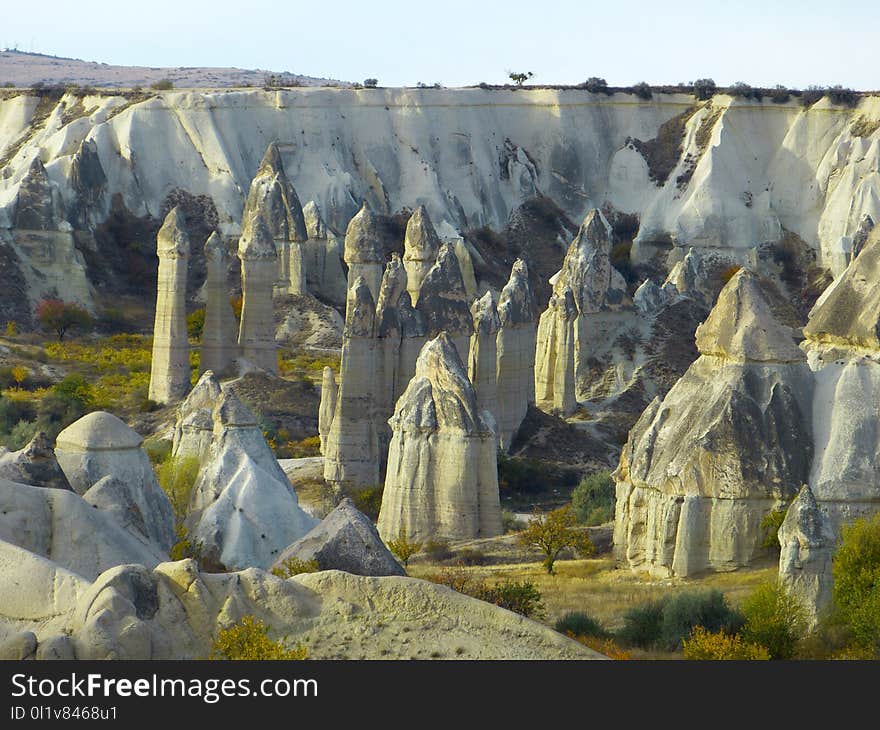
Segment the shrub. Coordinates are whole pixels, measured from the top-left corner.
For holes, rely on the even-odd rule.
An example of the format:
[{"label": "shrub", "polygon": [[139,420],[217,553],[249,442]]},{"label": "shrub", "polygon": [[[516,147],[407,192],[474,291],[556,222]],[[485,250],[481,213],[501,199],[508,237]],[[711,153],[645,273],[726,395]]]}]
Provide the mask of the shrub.
[{"label": "shrub", "polygon": [[608,84],[604,78],[594,77],[590,77],[584,84],[584,88],[591,93],[608,93]]},{"label": "shrub", "polygon": [[514,457],[509,458],[500,454],[498,459],[499,487],[503,491],[519,494],[534,494],[548,491],[552,488],[574,486],[577,482],[578,471],[572,469],[561,467],[553,463],[532,458]]},{"label": "shrub", "polygon": [[238,295],[230,298],[230,304],[233,310],[234,315],[236,318],[240,323],[242,311],[243,305],[243,295]]},{"label": "shrub", "polygon": [[784,85],[776,85],[770,93],[770,98],[773,103],[781,104],[789,101],[791,97],[789,90]]},{"label": "shrub", "polygon": [[37,423],[21,420],[12,428],[6,440],[6,447],[11,451],[16,451],[21,449],[29,443],[37,433],[39,427]]},{"label": "shrub", "polygon": [[608,633],[596,619],[583,612],[569,612],[557,620],[554,627],[557,632],[577,637],[578,636],[607,637]]},{"label": "shrub", "polygon": [[718,590],[684,592],[670,598],[664,605],[660,639],[660,645],[669,650],[679,649],[682,641],[689,636],[695,627],[700,626],[712,632],[723,631],[730,633],[736,633],[742,625],[742,617],[729,606],[723,594]]},{"label": "shrub", "polygon": [[5,331],[5,337],[13,337],[17,336],[18,332],[17,323],[13,320],[8,320],[6,324]]},{"label": "shrub", "polygon": [[577,518],[570,504],[542,516],[537,513],[530,519],[527,528],[517,535],[517,541],[523,546],[539,548],[544,555],[543,565],[549,574],[554,574],[554,564],[563,550],[572,548],[585,557],[593,554],[594,547],[588,536],[576,528]]},{"label": "shrub", "polygon": [[0,396],[0,433],[7,433],[17,425],[20,421],[33,421],[36,417],[36,411],[31,403]]},{"label": "shrub", "polygon": [[156,90],[170,90],[174,88],[174,84],[172,80],[168,78],[165,78],[150,84],[150,88]]},{"label": "shrub", "polygon": [[825,90],[822,86],[810,85],[806,90],[802,92],[801,101],[804,107],[808,107],[811,106],[820,100],[825,94]]},{"label": "shrub", "polygon": [[839,546],[833,560],[833,598],[841,621],[851,632],[854,646],[880,653],[880,512],[869,518],[861,518],[843,527]]},{"label": "shrub", "polygon": [[82,307],[56,299],[44,299],[37,306],[35,313],[37,320],[43,328],[55,332],[60,343],[68,331],[75,328],[86,331],[91,325],[92,321],[90,315]]},{"label": "shrub", "polygon": [[384,489],[384,485],[362,487],[352,491],[348,495],[352,500],[357,509],[374,521],[377,520],[381,507]]},{"label": "shrub", "polygon": [[281,642],[271,640],[268,636],[268,628],[265,623],[248,614],[230,628],[220,630],[216,639],[213,643],[210,659],[219,660],[303,660],[309,658],[306,647],[300,647],[290,650],[286,649]]},{"label": "shrub", "polygon": [[297,441],[289,441],[283,446],[286,458],[300,458],[320,456],[320,436],[313,436]]},{"label": "shrub", "polygon": [[539,618],[544,616],[545,610],[540,592],[534,584],[527,580],[519,581],[504,580],[496,585],[485,587],[475,597],[530,618]]},{"label": "shrub", "polygon": [[577,517],[577,521],[582,524],[591,525],[601,524],[614,518],[615,499],[615,486],[609,470],[594,473],[582,479],[572,494],[572,506]]},{"label": "shrub", "polygon": [[630,608],[623,615],[623,626],[618,633],[618,637],[629,645],[644,648],[649,648],[659,642],[662,631],[664,601],[650,601]]},{"label": "shrub", "polygon": [[188,337],[199,342],[201,339],[205,321],[206,312],[205,308],[201,308],[194,311],[187,316],[187,329]]},{"label": "shrub", "polygon": [[745,623],[742,630],[742,637],[747,641],[765,647],[771,659],[790,659],[794,657],[796,645],[805,634],[807,629],[807,614],[802,604],[776,581],[766,583],[756,588],[745,600],[742,605],[742,612],[745,618]]},{"label": "shrub", "polygon": [[704,101],[710,99],[715,93],[717,88],[713,79],[709,78],[704,78],[693,81],[693,90],[698,100]]},{"label": "shrub", "polygon": [[389,550],[403,563],[405,568],[408,567],[408,562],[410,558],[416,554],[422,549],[423,543],[419,541],[408,539],[406,527],[401,527],[398,537],[387,542]]},{"label": "shrub", "polygon": [[434,539],[428,541],[425,546],[425,552],[432,561],[439,562],[450,559],[453,555],[448,541],[440,539]]},{"label": "shrub", "polygon": [[176,523],[181,525],[187,516],[193,490],[199,471],[200,466],[198,458],[191,456],[187,457],[169,457],[157,465],[155,469],[158,482],[168,497],[174,513]]},{"label": "shrub", "polygon": [[611,638],[604,638],[592,636],[584,636],[582,635],[574,636],[568,635],[575,640],[613,660],[623,661],[632,659],[631,654],[617,645],[615,641]]},{"label": "shrub", "polygon": [[463,548],[456,553],[456,562],[462,565],[469,566],[475,566],[487,564],[487,557],[482,551],[471,548]]},{"label": "shrub", "polygon": [[509,510],[502,510],[502,525],[505,533],[516,532],[524,528],[526,524],[520,519],[519,519],[515,513]]},{"label": "shrub", "polygon": [[833,104],[842,106],[853,107],[858,103],[858,94],[853,89],[842,87],[840,84],[827,88],[826,93]]},{"label": "shrub", "polygon": [[771,510],[762,517],[760,524],[761,529],[764,531],[764,536],[760,547],[774,551],[778,554],[780,550],[780,546],[778,536],[778,532],[784,520],[787,513],[787,506],[783,508]]},{"label": "shrub", "polygon": [[279,578],[286,579],[296,575],[317,572],[321,570],[320,566],[317,560],[313,559],[307,560],[302,560],[295,557],[290,557],[285,560],[278,566],[271,569],[271,573]]},{"label": "shrub", "polygon": [[632,88],[633,93],[639,98],[646,100],[651,99],[653,94],[651,87],[646,82],[642,81],[634,85]]},{"label": "shrub", "polygon": [[365,88],[376,88],[378,85],[378,80],[375,78],[368,78],[364,80],[363,84]]},{"label": "shrub", "polygon": [[711,632],[700,626],[696,626],[688,638],[682,641],[683,652],[685,660],[768,660],[770,657],[766,648],[755,643],[748,642],[738,635],[730,635],[722,631],[718,632]]},{"label": "shrub", "polygon": [[53,386],[52,392],[65,408],[68,413],[72,415],[74,420],[92,409],[94,404],[94,394],[91,386],[82,375],[72,374],[67,376],[60,382]]}]

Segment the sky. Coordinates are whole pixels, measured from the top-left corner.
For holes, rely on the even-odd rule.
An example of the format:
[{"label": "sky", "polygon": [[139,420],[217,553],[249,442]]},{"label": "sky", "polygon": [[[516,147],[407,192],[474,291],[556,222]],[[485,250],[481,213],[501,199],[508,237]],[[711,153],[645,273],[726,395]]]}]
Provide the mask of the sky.
[{"label": "sky", "polygon": [[759,86],[842,85],[862,90],[880,90],[880,2],[876,0],[769,0],[654,2],[551,0],[438,0],[431,2],[324,0],[273,2],[269,0],[43,0],[33,3],[5,3],[0,24],[0,46],[122,65],[169,66],[236,66],[354,81],[374,77],[385,87],[439,82],[445,86],[506,82],[509,71],[532,72],[534,84],[575,84],[595,75],[614,85],[675,83],[708,77],[725,86],[740,81]]}]

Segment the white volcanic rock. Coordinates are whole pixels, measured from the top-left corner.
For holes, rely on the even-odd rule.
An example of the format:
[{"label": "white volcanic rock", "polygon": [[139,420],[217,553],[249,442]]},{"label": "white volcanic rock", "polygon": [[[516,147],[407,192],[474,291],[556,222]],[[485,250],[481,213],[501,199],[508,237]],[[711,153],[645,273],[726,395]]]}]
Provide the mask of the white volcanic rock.
[{"label": "white volcanic rock", "polygon": [[535,402],[535,360],[537,329],[536,308],[528,277],[528,270],[524,261],[517,259],[512,266],[510,277],[500,294],[497,307],[500,325],[496,340],[497,352],[498,427],[500,447],[505,450],[509,448],[527,412],[528,405]]},{"label": "white volcanic rock", "polygon": [[13,545],[37,556],[51,560],[59,566],[88,579],[93,579],[100,573],[115,565],[136,562],[154,566],[167,558],[163,550],[149,541],[138,531],[130,531],[117,521],[113,512],[98,509],[81,497],[67,490],[37,488],[0,479],[0,546]]},{"label": "white volcanic rock", "polygon": [[269,229],[261,216],[253,216],[247,222],[239,242],[238,255],[241,261],[242,305],[238,344],[242,356],[252,364],[271,373],[278,373],[277,352],[274,331],[273,289],[278,265],[276,248]]},{"label": "white volcanic rock", "polygon": [[45,432],[38,432],[25,447],[17,451],[0,454],[0,478],[35,486],[70,490],[71,486],[57,461],[51,442]]},{"label": "white volcanic rock", "polygon": [[436,262],[423,279],[416,308],[420,313],[425,323],[427,337],[432,338],[441,332],[446,332],[454,343],[462,360],[466,360],[470,335],[473,326],[470,310],[471,298],[467,295],[458,258],[450,244],[444,243],[440,248]]},{"label": "white volcanic rock", "polygon": [[205,555],[229,569],[252,567],[266,568],[273,563],[281,550],[308,532],[317,523],[299,507],[297,496],[258,427],[255,416],[232,393],[224,391],[212,410],[213,438],[207,460],[203,462],[197,478],[186,522],[193,541],[199,544]]},{"label": "white volcanic rock", "polygon": [[185,400],[178,406],[171,453],[174,458],[196,457],[201,465],[209,458],[213,435],[214,424],[213,417],[213,409],[222,396],[222,389],[213,371],[207,370],[201,376],[199,380]]},{"label": "white volcanic rock", "polygon": [[229,256],[225,243],[215,230],[207,240],[204,247],[207,271],[205,288],[206,294],[205,316],[201,339],[200,362],[200,373],[210,370],[219,373],[227,372],[238,354],[236,326],[235,316],[230,301],[227,285],[227,272],[229,264]]},{"label": "white volcanic rock", "polygon": [[753,274],[743,269],[730,280],[696,339],[702,354],[662,400],[655,398],[631,431],[615,475],[617,490],[614,545],[618,561],[635,569],[646,570],[658,575],[690,575],[706,569],[725,570],[748,564],[759,554],[763,533],[759,523],[765,513],[793,497],[808,477],[813,451],[812,415],[813,379],[802,354],[794,345],[792,332],[776,321]]},{"label": "white volcanic rock", "polygon": [[404,242],[404,253],[403,260],[407,275],[407,286],[412,304],[417,304],[420,287],[425,276],[436,261],[440,246],[440,240],[424,205],[419,205],[408,220]]},{"label": "white volcanic rock", "polygon": [[658,286],[653,280],[649,278],[644,281],[635,291],[633,297],[633,305],[643,314],[651,314],[657,311],[674,297],[675,293],[670,288]]},{"label": "white volcanic rock", "polygon": [[347,290],[351,289],[358,277],[363,277],[369,288],[374,301],[378,299],[379,291],[385,263],[385,257],[382,244],[382,237],[378,228],[378,222],[368,204],[364,202],[361,208],[348,224],[345,236],[343,258],[348,267]]},{"label": "white volcanic rock", "polygon": [[490,412],[497,425],[499,414],[497,374],[497,334],[500,328],[500,320],[498,316],[495,296],[492,291],[488,291],[471,306],[473,326],[468,357],[468,377],[473,385],[479,410]]},{"label": "white volcanic rock", "polygon": [[[141,524],[147,537],[162,550],[168,551],[175,542],[173,514],[170,502],[158,483],[146,452],[141,448],[143,439],[118,418],[106,412],[96,411],[81,418],[60,432],[56,441],[55,453],[59,463],[76,494],[86,495],[104,477],[111,476],[125,484],[124,493],[117,493],[126,504],[125,509],[139,511]],[[114,497],[101,499],[101,506],[111,507]]]},{"label": "white volcanic rock", "polygon": [[364,514],[357,510],[350,498],[345,498],[310,532],[282,552],[274,566],[283,569],[285,561],[292,559],[304,561],[316,560],[321,570],[339,570],[358,575],[382,576],[386,575],[407,575],[403,569],[382,541],[374,525]]},{"label": "white volcanic rock", "polygon": [[190,389],[190,372],[189,349],[186,315],[186,284],[190,244],[182,211],[176,206],[168,214],[158,234],[157,249],[159,260],[155,322],[153,336],[149,398],[164,405],[183,398]]},{"label": "white volcanic rock", "polygon": [[329,367],[324,367],[322,374],[321,396],[318,419],[319,423],[319,433],[321,444],[321,450],[323,454],[326,447],[326,440],[331,428],[333,419],[335,412],[338,390],[333,369]]},{"label": "white volcanic rock", "polygon": [[[31,554],[0,542],[0,643],[13,656],[72,651],[76,659],[207,659],[218,632],[250,614],[268,625],[270,637],[289,645],[306,644],[311,659],[352,658],[398,659],[421,658],[506,659],[602,659],[600,655],[541,624],[495,606],[428,582],[399,576],[371,577],[336,571],[299,575],[286,581],[254,568],[231,574],[200,573],[192,560],[164,563],[151,570],[139,565],[126,565],[106,571],[91,583]],[[344,643],[339,641],[340,629],[347,635]],[[16,583],[24,590],[7,590]],[[356,625],[365,631],[348,631]]]},{"label": "white volcanic rock", "polygon": [[309,239],[302,244],[305,270],[306,282],[310,291],[336,304],[344,304],[347,290],[347,277],[343,269],[343,255],[341,241],[328,230],[319,207],[315,201],[309,201],[303,209]]},{"label": "white volcanic rock", "polygon": [[379,452],[378,437],[374,419],[375,401],[379,369],[377,347],[375,306],[369,286],[363,277],[358,277],[349,292],[340,369],[339,386],[331,428],[325,440],[324,478],[329,482],[374,485],[379,481]]},{"label": "white volcanic rock", "polygon": [[805,485],[789,507],[778,533],[780,547],[779,578],[786,590],[799,599],[810,615],[811,623],[815,624],[820,614],[832,603],[832,558],[837,545],[836,537],[828,518],[820,509],[810,487]]},{"label": "white volcanic rock", "polygon": [[476,396],[452,341],[444,332],[425,345],[417,361],[415,375],[399,400],[390,423],[393,434],[389,449],[384,493],[378,524],[379,533],[386,540],[396,538],[404,529],[411,539],[490,537],[502,533],[497,476],[497,432],[491,415],[478,409]]}]

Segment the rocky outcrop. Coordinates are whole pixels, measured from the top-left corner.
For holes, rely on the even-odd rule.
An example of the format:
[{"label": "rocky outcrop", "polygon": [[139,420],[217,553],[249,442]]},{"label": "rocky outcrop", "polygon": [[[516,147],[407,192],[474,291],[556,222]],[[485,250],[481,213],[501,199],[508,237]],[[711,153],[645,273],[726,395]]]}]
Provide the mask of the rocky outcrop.
[{"label": "rocky outcrop", "polygon": [[352,574],[374,576],[407,575],[383,543],[373,523],[357,509],[349,498],[344,498],[313,530],[283,551],[273,567],[283,570],[288,560],[317,561],[320,570],[341,570]]},{"label": "rocky outcrop", "polygon": [[213,371],[208,370],[201,375],[199,380],[185,400],[178,405],[172,444],[171,456],[178,459],[195,458],[202,464],[209,460],[214,428],[213,409],[222,396],[222,389],[218,380]]},{"label": "rocky outcrop", "polygon": [[324,367],[322,374],[321,396],[318,419],[319,427],[319,434],[321,445],[321,450],[323,454],[326,447],[326,440],[331,429],[336,406],[337,394],[338,390],[333,370],[329,367]]},{"label": "rocky outcrop", "polygon": [[[55,455],[75,493],[85,496],[105,477],[113,477],[124,484],[125,490],[117,492],[119,499],[134,506],[123,509],[137,511],[141,532],[162,550],[167,552],[175,542],[174,519],[170,502],[158,483],[147,455],[142,448],[143,439],[117,417],[103,411],[95,411],[81,418],[60,432],[56,440]],[[95,502],[97,506],[110,506],[114,498],[107,497]]]},{"label": "rocky outcrop", "polygon": [[0,478],[34,486],[70,490],[71,487],[55,456],[52,444],[46,433],[41,431],[36,434],[26,446],[15,452],[0,453]]},{"label": "rocky outcrop", "polygon": [[227,287],[227,273],[229,265],[229,258],[226,245],[215,230],[207,240],[204,247],[207,270],[205,289],[206,299],[205,316],[201,339],[200,373],[210,370],[217,373],[227,372],[238,354],[235,315],[232,308]]},{"label": "rocky outcrop", "polygon": [[836,537],[827,517],[820,509],[809,486],[804,485],[789,507],[778,533],[780,547],[779,574],[780,581],[787,591],[798,598],[809,614],[811,623],[815,624],[823,611],[832,603],[832,557],[837,545]]},{"label": "rocky outcrop", "polygon": [[551,280],[553,291],[547,310],[541,315],[538,328],[534,377],[537,406],[543,410],[567,416],[574,412],[577,406],[581,367],[591,359],[595,346],[603,344],[608,327],[613,327],[619,313],[631,305],[623,277],[611,264],[611,227],[597,208],[587,215],[566,254],[562,268]]},{"label": "rocky outcrop", "polygon": [[454,538],[459,539],[496,536],[502,533],[497,475],[497,433],[493,423],[479,410],[475,393],[450,337],[443,332],[425,345],[417,361],[415,375],[398,402],[390,422],[393,434],[390,444],[383,499],[378,522],[379,534],[386,540],[396,538],[403,530],[412,539]]},{"label": "rocky outcrop", "polygon": [[418,302],[419,292],[421,284],[429,270],[434,266],[440,246],[440,240],[431,221],[426,208],[420,204],[411,216],[407,224],[404,242],[404,251],[403,260],[407,276],[407,289],[410,295],[410,300],[415,306]]},{"label": "rocky outcrop", "polygon": [[794,342],[792,331],[774,316],[762,283],[754,275],[743,268],[727,283],[708,319],[697,329],[696,340],[700,356],[662,400],[655,397],[631,431],[616,471],[617,493],[614,546],[618,562],[659,575],[690,575],[707,569],[724,570],[748,564],[759,554],[763,533],[759,523],[765,513],[791,499],[808,479],[813,451],[813,382],[805,358]]},{"label": "rocky outcrop", "polygon": [[348,267],[347,289],[350,291],[359,277],[364,279],[369,289],[374,302],[378,299],[379,291],[385,263],[385,257],[378,220],[365,201],[360,210],[351,220],[347,226],[344,243],[344,260]]},{"label": "rocky outcrop", "polygon": [[[58,566],[90,580],[113,566],[134,562],[154,566],[167,558],[166,553],[139,533],[126,529],[112,512],[96,508],[85,499],[70,491],[27,486],[0,479],[0,566],[5,549],[7,556],[12,546],[17,546],[20,560],[22,552],[52,561]],[[24,570],[20,575],[17,590],[25,593],[29,590],[51,592],[54,584],[38,582],[38,576]],[[25,564],[10,568],[3,566],[2,581],[19,574]],[[7,592],[16,592],[11,581]]]},{"label": "rocky outcrop", "polygon": [[276,247],[269,229],[261,216],[256,216],[248,219],[239,242],[238,255],[241,261],[242,305],[238,344],[242,356],[250,363],[271,373],[277,374],[278,368],[274,326],[273,289],[278,265]]},{"label": "rocky outcrop", "polygon": [[[284,548],[307,533],[317,522],[299,508],[297,496],[258,427],[256,416],[230,391],[223,391],[210,410],[213,425],[211,445],[198,473],[185,523],[195,544],[199,545],[204,557],[229,569],[252,567],[268,568]],[[214,387],[205,382],[204,395]],[[193,412],[200,404],[194,402],[190,405]]]},{"label": "rocky outcrop", "polygon": [[375,419],[376,388],[378,384],[379,360],[377,349],[377,337],[376,312],[373,298],[366,280],[359,276],[349,292],[340,369],[340,381],[331,428],[325,440],[325,462],[324,477],[328,482],[373,485],[379,482],[379,447]]},{"label": "rocky outcrop", "polygon": [[488,411],[497,424],[499,416],[498,386],[497,379],[497,335],[500,328],[500,320],[498,316],[495,295],[490,290],[471,306],[473,321],[473,333],[471,337],[468,358],[468,376],[474,388],[479,411]]},{"label": "rocky outcrop", "polygon": [[347,277],[342,265],[343,261],[342,245],[338,237],[328,230],[317,202],[310,201],[302,208],[309,238],[303,245],[303,252],[308,290],[316,295],[335,304],[344,304],[346,299],[347,285]]},{"label": "rocky outcrop", "polygon": [[455,345],[462,361],[466,360],[473,323],[470,311],[470,300],[466,291],[458,259],[451,244],[445,243],[440,248],[436,262],[427,273],[422,281],[416,308],[421,314],[425,324],[427,337],[432,338],[443,332],[447,333]]},{"label": "rocky outcrop", "polygon": [[[370,658],[381,659],[441,658],[488,659],[597,659],[602,656],[543,625],[490,604],[425,581],[396,576],[373,577],[328,570],[284,580],[255,568],[231,574],[200,573],[193,560],[164,563],[157,566],[123,565],[88,580],[38,556],[0,541],[0,656],[7,658],[45,656],[54,651],[75,659],[206,659],[219,632],[249,615],[267,624],[270,637],[288,646],[307,645],[310,659]],[[339,643],[339,627],[350,626],[354,616],[362,629]]]},{"label": "rocky outcrop", "polygon": [[302,244],[308,237],[303,211],[298,196],[285,171],[277,144],[273,141],[268,147],[255,176],[251,183],[242,218],[244,225],[254,217],[260,217],[266,225],[275,245],[278,267],[275,287],[280,293],[305,294],[305,273],[303,261]]},{"label": "rocky outcrop", "polygon": [[159,260],[155,322],[154,326],[149,393],[149,399],[163,404],[172,403],[184,397],[190,388],[190,368],[186,305],[186,285],[190,243],[185,227],[185,219],[179,207],[175,207],[168,214],[158,234],[157,249]]},{"label": "rocky outcrop", "polygon": [[500,327],[496,338],[497,352],[498,426],[500,447],[508,450],[525,416],[529,405],[535,402],[535,359],[537,328],[536,319],[536,308],[528,277],[528,269],[524,261],[518,259],[513,265],[509,279],[501,292],[497,305]]},{"label": "rocky outcrop", "polygon": [[851,259],[855,259],[861,252],[867,242],[869,236],[875,226],[875,222],[871,215],[865,213],[861,219],[858,227],[852,236]]}]

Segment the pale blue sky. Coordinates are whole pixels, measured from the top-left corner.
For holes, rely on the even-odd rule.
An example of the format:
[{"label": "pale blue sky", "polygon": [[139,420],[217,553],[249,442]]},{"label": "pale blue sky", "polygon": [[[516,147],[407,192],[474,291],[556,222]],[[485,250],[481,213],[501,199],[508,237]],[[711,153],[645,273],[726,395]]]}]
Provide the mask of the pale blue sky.
[{"label": "pale blue sky", "polygon": [[505,82],[507,70],[534,71],[534,83],[577,83],[591,76],[601,76],[614,86],[637,82],[672,83],[710,76],[722,85],[742,80],[755,85],[841,84],[860,89],[880,89],[880,2],[876,0],[744,0],[728,3],[689,0],[682,2],[578,2],[574,0],[436,0],[432,2],[324,0],[273,2],[266,0],[41,0],[3,4],[0,45],[115,64],[161,66],[230,66],[260,68],[355,81],[374,76],[387,86],[439,82],[451,86]]}]

